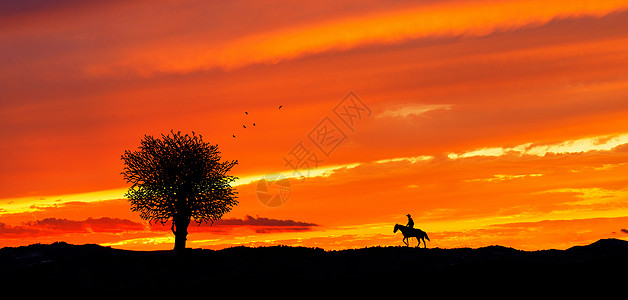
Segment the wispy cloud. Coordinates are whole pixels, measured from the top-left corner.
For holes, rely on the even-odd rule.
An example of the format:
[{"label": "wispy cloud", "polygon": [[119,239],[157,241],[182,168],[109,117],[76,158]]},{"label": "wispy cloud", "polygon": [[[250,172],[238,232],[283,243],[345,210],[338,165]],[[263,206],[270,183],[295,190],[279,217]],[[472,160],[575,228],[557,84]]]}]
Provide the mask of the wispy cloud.
[{"label": "wispy cloud", "polygon": [[533,174],[518,174],[514,175],[510,174],[497,174],[487,178],[483,178],[475,179],[465,180],[465,182],[496,182],[510,180],[523,178],[528,177],[539,177],[543,176],[543,174],[535,173]]},{"label": "wispy cloud", "polygon": [[617,135],[609,135],[569,140],[557,143],[549,144],[541,144],[527,143],[511,147],[501,147],[483,148],[460,153],[449,153],[448,156],[451,159],[456,159],[483,156],[500,156],[508,154],[512,154],[521,156],[525,155],[542,156],[550,154],[560,154],[581,153],[593,151],[607,151],[621,145],[628,144],[628,133]]},{"label": "wispy cloud", "polygon": [[445,104],[428,105],[418,104],[414,104],[410,105],[393,109],[386,110],[376,116],[376,118],[381,118],[390,117],[395,118],[399,117],[403,118],[411,116],[419,116],[431,111],[438,110],[451,110],[453,105]]},{"label": "wispy cloud", "polygon": [[564,204],[575,205],[582,205],[580,206],[589,205],[615,203],[624,203],[628,198],[628,190],[615,190],[596,187],[590,188],[562,188],[543,191],[534,194],[559,193],[567,193],[572,194],[576,197],[571,201],[564,202]]},{"label": "wispy cloud", "polygon": [[[422,161],[428,161],[434,158],[433,156],[425,155],[421,155],[417,156],[413,156],[389,158],[366,162],[358,162],[335,165],[327,165],[315,167],[298,172],[290,171],[278,172],[274,175],[280,175],[289,179],[298,179],[320,177],[328,177],[341,170],[349,170],[365,164],[369,164],[373,163],[380,164],[396,163],[401,162],[408,162],[412,164]],[[265,177],[265,175],[256,174],[258,175],[249,175],[241,177],[234,183],[235,186],[244,185],[257,182]]]},{"label": "wispy cloud", "polygon": [[423,156],[406,157],[402,157],[386,159],[383,159],[375,161],[375,163],[381,164],[393,162],[406,162],[415,163],[421,161],[427,161],[433,159],[433,157],[432,156],[422,155]]}]

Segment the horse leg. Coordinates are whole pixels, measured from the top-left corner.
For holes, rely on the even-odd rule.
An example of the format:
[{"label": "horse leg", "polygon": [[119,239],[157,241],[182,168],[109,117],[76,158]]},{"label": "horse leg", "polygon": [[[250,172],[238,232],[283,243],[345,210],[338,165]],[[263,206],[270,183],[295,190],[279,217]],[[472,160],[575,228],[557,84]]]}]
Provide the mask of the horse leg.
[{"label": "horse leg", "polygon": [[406,246],[410,246],[409,245],[407,241],[408,238],[406,237],[404,237],[403,241],[405,245],[406,243]]}]

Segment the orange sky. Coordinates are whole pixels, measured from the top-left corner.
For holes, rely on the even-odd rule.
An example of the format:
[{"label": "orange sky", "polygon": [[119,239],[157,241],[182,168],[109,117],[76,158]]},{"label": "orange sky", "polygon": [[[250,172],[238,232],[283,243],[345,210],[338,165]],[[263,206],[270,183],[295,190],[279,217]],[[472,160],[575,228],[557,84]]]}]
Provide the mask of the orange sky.
[{"label": "orange sky", "polygon": [[[391,233],[394,223],[406,224],[406,213],[411,213],[417,226],[430,234],[429,247],[475,247],[497,244],[523,249],[565,248],[610,237],[628,239],[628,77],[628,1],[251,1],[54,1],[9,1],[0,11],[0,132],[5,140],[0,147],[0,247],[42,242],[96,243],[126,249],[172,249],[173,237],[167,228],[149,227],[122,197],[127,186],[121,177],[123,150],[136,148],[144,134],[159,134],[175,130],[200,132],[206,141],[219,144],[224,159],[237,159],[239,204],[216,225],[190,228],[189,247],[222,248],[237,245],[300,245],[336,249],[381,245],[401,245],[401,235]],[[256,199],[256,181],[271,173],[282,173],[292,183],[288,201],[279,207],[266,207]],[[326,156],[307,136],[325,119],[343,131],[347,137]],[[300,142],[317,155],[318,165],[302,181],[284,160]],[[370,109],[350,129],[333,111],[351,91]]]}]

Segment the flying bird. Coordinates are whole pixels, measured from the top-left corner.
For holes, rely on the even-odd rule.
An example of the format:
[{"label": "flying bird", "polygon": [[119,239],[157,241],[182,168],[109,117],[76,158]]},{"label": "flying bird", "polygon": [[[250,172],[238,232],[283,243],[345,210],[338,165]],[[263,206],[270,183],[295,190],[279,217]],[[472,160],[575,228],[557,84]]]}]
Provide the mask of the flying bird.
[{"label": "flying bird", "polygon": [[282,105],[280,105],[279,108],[280,110],[282,107]]},{"label": "flying bird", "polygon": [[235,134],[234,136],[233,134],[233,138],[236,138]]},{"label": "flying bird", "polygon": [[245,111],[245,114],[248,115],[248,112]]},{"label": "flying bird", "polygon": [[247,127],[244,125],[243,126],[246,130]]},{"label": "flying bird", "polygon": [[255,126],[256,126],[254,122],[252,125]]}]

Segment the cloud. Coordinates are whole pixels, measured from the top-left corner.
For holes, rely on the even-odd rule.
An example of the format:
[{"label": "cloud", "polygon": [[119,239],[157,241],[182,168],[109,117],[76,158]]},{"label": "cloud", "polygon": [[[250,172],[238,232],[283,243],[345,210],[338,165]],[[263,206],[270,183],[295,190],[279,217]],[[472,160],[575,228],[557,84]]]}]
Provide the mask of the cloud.
[{"label": "cloud", "polygon": [[99,218],[93,218],[89,218],[81,221],[53,218],[49,218],[28,222],[21,225],[15,226],[0,223],[0,237],[37,237],[70,233],[119,233],[131,231],[141,231],[145,229],[144,225],[125,219],[105,217]]},{"label": "cloud", "polygon": [[[313,227],[319,226],[317,224],[286,219],[287,220],[276,219],[261,217],[253,217],[247,214],[243,219],[233,218],[217,220],[212,223],[191,224],[189,228],[189,232],[221,232],[231,228],[242,227],[247,227],[252,229],[257,233],[266,233],[280,231],[300,231],[309,230]],[[151,225],[151,230],[158,231],[170,231],[171,226],[171,222],[169,221],[163,224],[157,223]]]},{"label": "cloud", "polygon": [[561,193],[572,194],[576,197],[571,201],[565,201],[564,204],[577,205],[616,204],[621,205],[628,197],[628,190],[622,189],[610,189],[595,187],[590,187],[588,188],[561,188],[537,192],[533,194]]},{"label": "cloud", "polygon": [[496,147],[494,148],[483,148],[474,150],[459,154],[455,153],[450,153],[446,156],[451,159],[466,158],[470,157],[483,156],[501,156],[512,150],[503,149],[505,148]]},{"label": "cloud", "polygon": [[14,237],[33,236],[37,235],[40,231],[39,230],[26,227],[22,226],[11,226],[4,223],[0,223],[0,237]]},{"label": "cloud", "polygon": [[290,232],[307,231],[311,229],[308,227],[287,227],[289,228],[283,227],[262,227],[260,228],[255,228],[255,233],[258,233],[262,234],[266,233],[285,232]]},{"label": "cloud", "polygon": [[27,223],[27,226],[40,229],[44,231],[79,232],[98,232],[115,233],[119,232],[143,230],[145,225],[125,219],[105,217],[97,218],[91,218],[81,221],[77,221],[65,219],[48,218]]},{"label": "cloud", "polygon": [[527,143],[518,145],[514,147],[503,147],[483,148],[461,153],[449,153],[447,156],[451,159],[455,159],[482,156],[502,156],[508,154],[513,154],[521,156],[525,155],[542,156],[557,154],[564,154],[581,153],[593,151],[608,151],[623,145],[628,144],[628,133],[623,133],[618,135],[608,135],[569,140],[557,143],[549,144],[541,144]]},{"label": "cloud", "polygon": [[257,217],[257,218],[247,215],[243,219],[233,218],[221,220],[217,220],[213,225],[220,226],[277,226],[300,227],[307,227],[318,226],[317,224],[290,220],[270,219],[272,218]]},{"label": "cloud", "polygon": [[621,232],[626,233],[628,234],[628,229],[626,229],[622,228],[621,231]]},{"label": "cloud", "polygon": [[40,197],[29,197],[7,198],[0,203],[0,215],[3,213],[28,213],[36,211],[42,211],[48,209],[61,207],[67,205],[87,205],[88,203],[101,202],[107,200],[122,199],[127,188],[117,188],[113,189],[92,192]]},{"label": "cloud", "polygon": [[375,161],[375,163],[380,164],[395,162],[409,162],[413,164],[420,161],[428,161],[434,158],[433,156],[421,155],[423,156],[406,157],[402,157],[386,159],[383,159]]},{"label": "cloud", "polygon": [[510,174],[496,174],[491,177],[485,178],[473,179],[467,180],[463,180],[466,182],[494,182],[510,180],[528,177],[538,177],[543,176],[543,174],[535,173],[533,174],[518,174],[514,175]]},{"label": "cloud", "polygon": [[383,112],[376,116],[376,118],[383,118],[387,117],[398,118],[400,117],[403,118],[411,116],[419,116],[431,111],[438,110],[450,110],[452,107],[452,105],[444,104],[430,105],[426,105],[419,104],[415,105],[410,105],[394,109],[387,110]]},{"label": "cloud", "polygon": [[307,24],[292,24],[283,28],[245,34],[234,39],[223,41],[179,38],[176,43],[169,39],[164,39],[167,43],[151,42],[148,50],[145,45],[126,50],[117,58],[111,61],[89,65],[86,69],[87,74],[98,76],[107,75],[124,70],[131,70],[143,76],[149,76],[155,73],[183,73],[217,68],[230,69],[258,63],[274,63],[303,56],[331,51],[346,50],[362,46],[376,44],[394,44],[414,39],[436,36],[450,36],[471,35],[484,36],[494,32],[543,25],[555,19],[588,16],[603,16],[614,11],[624,10],[628,5],[619,1],[592,2],[574,1],[565,2],[556,0],[550,1],[522,1],[486,2],[479,3],[467,2],[454,4],[448,3],[434,3],[392,11],[382,10],[350,17],[345,16],[311,22]]}]

